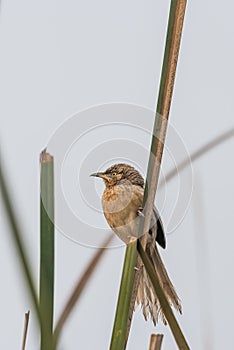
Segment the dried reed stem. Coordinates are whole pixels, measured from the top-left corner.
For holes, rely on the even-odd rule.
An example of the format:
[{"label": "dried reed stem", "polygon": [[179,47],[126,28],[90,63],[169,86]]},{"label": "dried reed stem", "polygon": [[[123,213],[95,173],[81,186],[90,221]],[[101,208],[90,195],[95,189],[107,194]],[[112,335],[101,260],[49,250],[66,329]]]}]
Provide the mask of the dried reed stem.
[{"label": "dried reed stem", "polygon": [[163,339],[163,335],[161,334],[152,334],[151,337],[150,341],[149,350],[161,350],[162,343]]},{"label": "dried reed stem", "polygon": [[[153,131],[151,149],[147,172],[147,177],[144,195],[143,205],[144,209],[144,218],[142,218],[139,231],[139,235],[143,248],[145,248],[147,238],[147,234],[149,230],[153,209],[158,182],[160,170],[161,161],[164,147],[164,143],[167,129],[167,122],[169,114],[174,85],[177,64],[181,38],[186,5],[186,0],[171,0],[171,5],[169,17],[167,36],[161,78],[158,101],[155,122]],[[129,312],[127,338],[129,333],[139,282],[139,274],[136,269],[132,297]],[[137,261],[137,267],[139,268],[141,263],[139,259]]]},{"label": "dried reed stem", "polygon": [[25,312],[24,323],[23,337],[22,346],[22,350],[25,350],[27,335],[29,320],[30,312],[29,310],[26,314]]},{"label": "dried reed stem", "polygon": [[104,243],[103,242],[102,248],[99,248],[91,260],[84,272],[82,276],[78,281],[67,302],[60,316],[54,331],[54,348],[57,343],[63,327],[70,314],[79,298],[87,283],[95,269],[95,268],[106,250],[106,248],[109,244],[113,238],[113,235],[110,235]]}]

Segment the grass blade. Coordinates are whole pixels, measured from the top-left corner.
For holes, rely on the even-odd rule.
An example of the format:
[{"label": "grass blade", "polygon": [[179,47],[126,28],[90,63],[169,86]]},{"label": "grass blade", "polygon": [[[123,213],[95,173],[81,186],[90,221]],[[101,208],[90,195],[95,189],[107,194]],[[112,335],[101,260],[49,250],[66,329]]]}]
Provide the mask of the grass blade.
[{"label": "grass blade", "polygon": [[137,248],[151,281],[156,294],[159,300],[161,307],[170,327],[175,339],[179,349],[182,350],[188,350],[190,349],[183,334],[175,317],[170,306],[166,297],[165,297],[163,289],[161,288],[157,274],[155,272],[154,268],[151,263],[140,242],[138,240]]},{"label": "grass blade", "polygon": [[53,321],[54,303],[54,185],[53,162],[53,157],[44,150],[41,154],[40,160],[41,164],[41,185],[40,208],[40,307],[43,317],[43,323],[41,331],[41,350],[52,350],[52,344]]},{"label": "grass blade", "polygon": [[85,270],[82,276],[77,283],[62,312],[55,328],[54,335],[54,344],[56,345],[57,343],[63,327],[70,314],[84,289],[94,270],[104,253],[105,249],[113,238],[113,235],[110,235],[107,240],[106,240],[102,246],[96,253]]}]

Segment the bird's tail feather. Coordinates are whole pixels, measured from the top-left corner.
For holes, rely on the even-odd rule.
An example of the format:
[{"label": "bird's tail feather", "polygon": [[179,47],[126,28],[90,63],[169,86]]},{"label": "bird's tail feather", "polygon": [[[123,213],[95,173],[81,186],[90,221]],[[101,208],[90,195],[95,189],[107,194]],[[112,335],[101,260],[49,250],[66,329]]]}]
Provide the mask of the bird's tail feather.
[{"label": "bird's tail feather", "polygon": [[[159,302],[158,298],[154,291],[152,284],[146,271],[144,267],[142,267],[140,273],[139,284],[136,301],[136,306],[141,304],[142,308],[143,314],[146,320],[151,317],[155,325],[158,321],[160,317],[166,325],[167,323]],[[155,270],[158,276],[161,287],[162,287],[170,305],[174,307],[178,311],[182,314],[182,309],[180,300],[171,282],[157,248],[155,244],[152,247],[152,243],[147,242],[146,251]]]}]

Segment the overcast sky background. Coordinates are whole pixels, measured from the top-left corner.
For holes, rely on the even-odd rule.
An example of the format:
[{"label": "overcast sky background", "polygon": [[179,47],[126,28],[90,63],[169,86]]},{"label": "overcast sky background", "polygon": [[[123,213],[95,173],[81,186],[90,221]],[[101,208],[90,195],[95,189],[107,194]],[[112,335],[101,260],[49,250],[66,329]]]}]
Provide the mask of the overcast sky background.
[{"label": "overcast sky background", "polygon": [[[0,81],[1,153],[8,171],[8,177],[15,200],[15,205],[22,220],[25,241],[36,279],[39,262],[39,153],[53,138],[54,133],[70,116],[94,106],[115,102],[143,106],[132,110],[155,110],[163,54],[169,6],[169,1],[77,1],[73,0],[57,1],[2,0],[0,18]],[[231,349],[233,342],[234,284],[232,279],[234,246],[233,229],[234,168],[232,159],[234,138],[226,142],[193,164],[193,195],[183,221],[167,239],[167,249],[162,255],[174,284],[181,298],[184,312],[178,319],[192,349]],[[173,130],[177,131],[190,153],[212,138],[233,127],[233,66],[234,58],[233,35],[233,2],[207,1],[188,1],[170,118]],[[93,226],[97,225],[97,232],[109,232],[100,211],[101,205],[98,200],[104,185],[92,182],[88,176],[97,165],[104,168],[104,160],[130,158],[128,151],[128,131],[134,162],[144,175],[146,168],[146,155],[150,140],[133,128],[118,128],[103,129],[102,139],[98,132],[83,139],[82,147],[75,147],[64,170],[64,180],[78,186],[80,178],[85,196],[85,188],[97,190],[88,195],[95,193],[95,214],[87,214],[91,207],[83,205],[81,211],[83,222],[77,225],[76,231],[81,233],[85,224],[88,240],[84,237],[78,237],[79,245],[56,230],[56,258],[55,317],[57,318],[72,287],[93,254],[92,242]],[[116,248],[109,249],[77,305],[63,332],[59,349],[108,349],[110,341],[125,248],[116,240]],[[0,348],[19,349],[21,345],[24,313],[32,307],[25,287],[17,257],[0,204],[1,210],[0,273],[1,277],[0,320]],[[141,311],[137,310],[134,316],[129,342],[127,349],[147,349],[151,332],[165,334],[163,349],[176,349],[169,327],[159,324],[156,328],[149,322],[144,321]],[[80,128],[85,130],[87,120],[96,125],[108,116],[108,107],[103,108],[92,109],[87,118],[80,118]],[[36,329],[35,317],[31,314],[27,346],[28,350],[39,349],[39,336]],[[125,142],[112,145],[110,140],[103,149],[97,149],[97,140],[105,141],[108,133],[112,139],[112,132],[116,141],[124,136]],[[183,186],[183,181],[179,185],[168,187],[167,198],[179,188],[186,194],[192,189]],[[114,104],[110,118],[111,122],[123,122],[124,114],[113,113],[119,109]],[[163,162],[163,174],[171,168],[170,157],[165,155]],[[146,130],[153,122],[153,111],[145,122]],[[169,215],[167,204],[162,216],[167,225]],[[71,198],[71,205],[76,207],[75,199],[80,193],[77,186],[77,195]],[[163,190],[159,199],[159,208],[165,196]],[[76,193],[73,187],[67,187],[67,193]],[[103,239],[94,240],[93,246],[97,246]],[[170,150],[175,151],[168,135],[167,143],[172,145]],[[74,129],[73,133],[80,135],[81,130]],[[128,123],[134,114],[125,117]],[[76,153],[81,156],[76,164]],[[140,116],[137,122],[145,124]],[[134,139],[137,145],[134,153]]]}]

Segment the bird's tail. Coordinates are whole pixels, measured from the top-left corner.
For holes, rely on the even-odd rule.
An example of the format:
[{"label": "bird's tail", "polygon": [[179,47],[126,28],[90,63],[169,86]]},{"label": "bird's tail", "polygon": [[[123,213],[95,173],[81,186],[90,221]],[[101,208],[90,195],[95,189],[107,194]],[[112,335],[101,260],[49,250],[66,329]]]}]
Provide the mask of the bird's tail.
[{"label": "bird's tail", "polygon": [[[159,302],[158,298],[154,291],[152,284],[144,267],[142,267],[140,272],[138,292],[137,291],[136,305],[137,307],[140,303],[142,307],[143,314],[146,320],[151,316],[154,326],[158,321],[160,317],[166,325],[167,323]],[[180,300],[171,282],[157,248],[155,243],[152,247],[152,243],[147,242],[146,251],[155,270],[158,276],[161,287],[162,287],[170,305],[175,307],[174,308],[182,314],[182,309]]]}]

